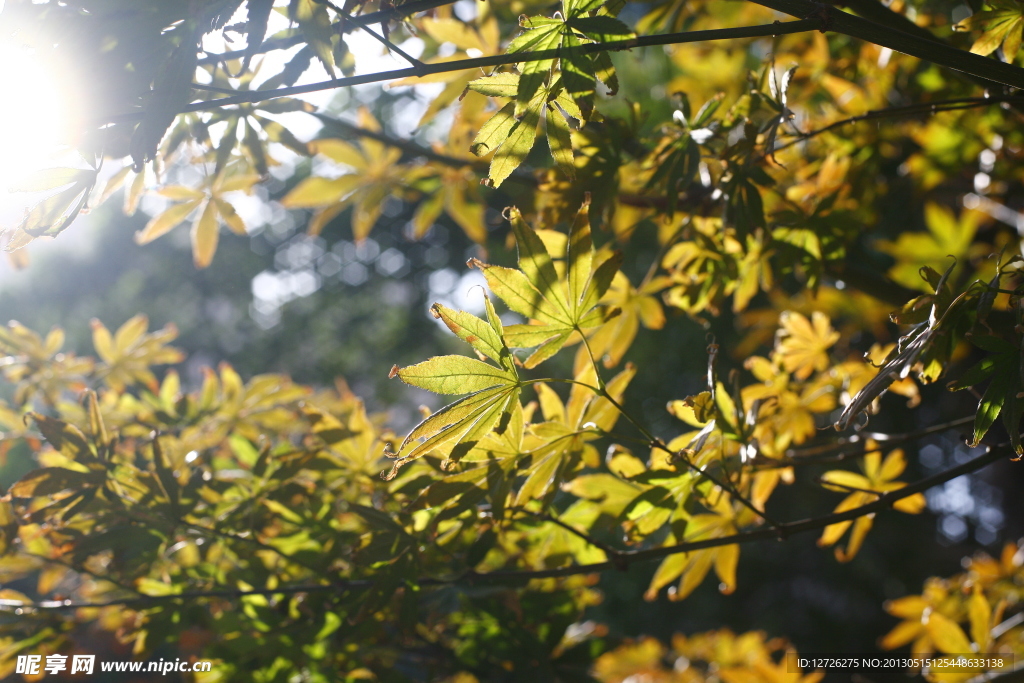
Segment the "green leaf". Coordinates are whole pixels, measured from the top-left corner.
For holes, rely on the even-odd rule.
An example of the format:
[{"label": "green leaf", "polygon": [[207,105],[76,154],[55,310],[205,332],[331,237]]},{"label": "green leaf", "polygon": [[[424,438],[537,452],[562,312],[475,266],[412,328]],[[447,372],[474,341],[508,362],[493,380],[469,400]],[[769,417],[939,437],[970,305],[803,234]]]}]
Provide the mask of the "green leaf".
[{"label": "green leaf", "polygon": [[[568,94],[578,108],[583,121],[588,121],[593,112],[596,87],[596,69],[594,61],[590,55],[574,50],[569,52],[561,58],[560,63],[562,82]],[[565,37],[564,46],[571,48],[577,48],[583,44],[577,36],[571,34]]]},{"label": "green leaf", "polygon": [[612,62],[610,56],[607,52],[600,52],[593,55],[593,58],[596,69],[596,75],[598,79],[607,86],[609,90],[608,95],[612,96],[618,93],[619,87],[616,71]]},{"label": "green leaf", "polygon": [[966,371],[957,381],[950,382],[947,386],[950,391],[958,391],[966,389],[982,382],[992,374],[1000,360],[995,357],[990,356],[983,359]]},{"label": "green leaf", "polygon": [[558,168],[570,179],[575,179],[575,170],[570,130],[566,119],[556,109],[555,104],[549,104],[546,109],[546,129],[548,144],[554,160]]},{"label": "green leaf", "polygon": [[266,35],[270,17],[273,8],[274,0],[247,0],[247,23],[246,28],[247,40],[242,71],[247,69],[252,58],[258,53]]},{"label": "green leaf", "polygon": [[564,463],[560,451],[553,451],[542,457],[534,456],[538,461],[529,468],[527,477],[517,493],[515,500],[515,506],[523,506],[530,501],[540,499],[547,494],[553,494],[556,490],[553,485],[559,478],[557,473]]},{"label": "green leaf", "polygon": [[34,412],[29,414],[39,430],[50,444],[68,458],[78,462],[88,461],[94,459],[91,447],[85,435],[75,426],[66,422]]},{"label": "green leaf", "polygon": [[436,393],[447,394],[467,394],[500,385],[513,385],[519,381],[514,369],[502,369],[472,358],[450,355],[432,358],[417,364],[398,370],[396,374],[404,382]]},{"label": "green leaf", "polygon": [[547,325],[536,325],[518,324],[507,327],[505,333],[506,342],[510,348],[533,348],[538,346],[551,339],[558,334],[557,329]]},{"label": "green leaf", "polygon": [[[521,66],[521,73],[516,94],[515,116],[520,119],[531,106],[534,99],[542,90],[547,85],[550,74],[555,62],[554,58],[524,62]],[[536,46],[541,50],[558,48],[561,42],[561,35],[556,32],[550,34]]]},{"label": "green leaf", "polygon": [[539,235],[524,221],[520,212],[513,207],[507,210],[519,250],[519,271],[472,261],[475,266],[481,268],[492,291],[514,311],[542,324],[539,325],[513,325],[505,330],[505,340],[510,348],[540,348],[524,362],[529,369],[557,353],[577,330],[598,326],[605,321],[605,316],[597,307],[599,300],[609,288],[621,261],[621,256],[611,252],[597,259],[591,239],[587,201],[582,206],[570,231],[566,258],[567,270],[565,282],[560,279],[550,255]]},{"label": "green leaf", "polygon": [[531,319],[535,319],[545,323],[567,324],[562,311],[539,291],[533,285],[521,271],[508,268],[475,262],[483,271],[489,287],[510,309]]},{"label": "green leaf", "polygon": [[978,445],[1000,413],[1007,398],[1011,391],[1016,391],[1012,388],[1018,383],[1014,373],[1004,372],[996,372],[993,377],[980,402],[975,421],[973,439],[970,445],[973,447]]},{"label": "green leaf", "polygon": [[444,407],[417,425],[404,440],[397,452],[385,454],[395,459],[392,469],[384,478],[389,481],[395,477],[399,468],[429,452],[447,453],[446,464],[450,464],[469,451],[479,439],[502,421],[502,416],[509,414],[518,400],[520,386],[516,384],[493,387],[479,391]]},{"label": "green leaf", "polygon": [[586,315],[595,309],[599,301],[609,289],[622,263],[623,257],[622,252],[617,251],[608,253],[600,260],[589,281],[579,308],[582,315]]},{"label": "green leaf", "polygon": [[582,317],[582,307],[591,278],[594,258],[594,249],[592,241],[589,220],[589,194],[578,212],[575,220],[570,229],[566,258],[568,299],[570,308],[570,315],[574,322],[578,322]]},{"label": "green leaf", "polygon": [[533,287],[547,299],[555,303],[562,315],[561,320],[570,321],[569,310],[565,303],[565,289],[559,278],[550,255],[536,231],[524,220],[520,211],[514,207],[507,209],[508,216],[517,244],[519,269],[527,278]]},{"label": "green leaf", "polygon": [[493,97],[514,98],[518,90],[520,77],[517,73],[503,72],[470,81],[467,87],[471,90],[487,96]]},{"label": "green leaf", "polygon": [[606,0],[563,0],[563,12],[566,17],[575,17],[587,12],[592,11],[599,8],[605,4]]},{"label": "green leaf", "polygon": [[50,467],[32,470],[9,488],[9,494],[15,498],[27,498],[45,496],[54,496],[69,491],[73,492],[96,486],[102,482],[105,476],[103,471],[84,472],[57,467]]},{"label": "green leaf", "polygon": [[501,332],[493,327],[490,323],[463,311],[456,311],[448,308],[436,302],[431,308],[432,313],[444,322],[449,329],[461,339],[465,341],[482,354],[498,363],[507,371],[514,372],[510,354],[501,336]]},{"label": "green leaf", "polygon": [[483,156],[493,151],[507,139],[514,126],[518,123],[514,115],[515,103],[507,103],[483,125],[473,141],[470,150],[475,156]]},{"label": "green leaf", "polygon": [[1018,396],[1022,387],[1019,382],[1013,382],[1014,385],[1006,397],[1002,412],[1003,421],[1010,438],[1011,444],[1017,456],[1024,456],[1024,446],[1022,442],[1020,425],[1022,416],[1024,416],[1024,398]]},{"label": "green leaf", "polygon": [[971,334],[966,338],[974,345],[986,351],[999,354],[1015,354],[1019,351],[1015,345],[1000,337],[994,335],[976,334]]},{"label": "green leaf", "polygon": [[572,17],[566,22],[568,26],[589,36],[599,42],[608,42],[630,38],[635,35],[629,27],[621,21],[613,17],[604,15],[598,15],[590,17]]},{"label": "green leaf", "polygon": [[31,208],[19,226],[23,240],[19,242],[16,238],[9,241],[6,250],[12,251],[40,236],[54,237],[68,227],[84,208],[98,175],[97,171],[79,171],[70,176],[59,169],[53,169],[54,175],[43,172],[34,179],[30,179],[18,187],[27,188],[40,188],[51,183],[60,183],[62,187],[70,182],[70,186],[42,200]]},{"label": "green leaf", "polygon": [[301,526],[305,521],[303,517],[287,506],[278,501],[267,498],[263,498],[259,501],[271,511],[288,521]]},{"label": "green leaf", "polygon": [[524,33],[510,41],[506,49],[506,54],[528,51],[535,51],[539,49],[538,45],[543,41],[549,41],[552,35],[559,36],[563,22],[558,20],[541,17],[532,17],[525,20],[529,25]]},{"label": "green leaf", "polygon": [[137,172],[141,171],[145,162],[155,158],[160,141],[179,113],[189,103],[198,60],[198,36],[193,21],[186,21],[175,30],[180,36],[178,45],[161,67],[155,79],[153,90],[146,103],[142,121],[131,138],[130,151]]},{"label": "green leaf", "polygon": [[[507,137],[495,153],[489,169],[489,177],[494,187],[500,186],[509,175],[522,164],[533,147],[536,138],[537,128],[539,124],[541,104],[534,104],[527,109],[520,121],[514,123]],[[474,148],[478,144],[475,139]]]}]

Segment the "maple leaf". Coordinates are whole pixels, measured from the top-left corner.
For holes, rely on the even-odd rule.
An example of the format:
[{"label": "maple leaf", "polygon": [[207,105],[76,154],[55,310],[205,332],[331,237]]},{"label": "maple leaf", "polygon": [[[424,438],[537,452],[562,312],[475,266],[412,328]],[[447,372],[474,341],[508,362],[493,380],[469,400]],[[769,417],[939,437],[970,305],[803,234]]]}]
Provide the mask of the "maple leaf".
[{"label": "maple leaf", "polygon": [[496,188],[523,162],[535,143],[539,124],[543,115],[550,149],[557,166],[571,179],[575,176],[569,118],[584,124],[593,117],[597,80],[603,82],[613,94],[619,88],[614,66],[606,53],[586,54],[577,49],[585,45],[632,37],[633,32],[604,8],[605,0],[563,0],[561,11],[553,17],[523,17],[520,24],[525,31],[508,43],[506,54],[562,49],[561,57],[524,62],[520,66],[520,74],[504,73],[475,80],[468,86],[486,95],[515,98],[494,115],[481,130],[472,147],[474,154],[483,155],[496,149],[489,172],[490,181]]},{"label": "maple leaf", "polygon": [[[402,154],[401,150],[365,136],[356,144],[333,138],[315,140],[309,143],[311,153],[322,155],[343,166],[350,171],[335,178],[312,176],[302,181],[280,201],[287,208],[316,209],[307,230],[312,235],[318,235],[327,224],[347,207],[352,206],[352,228],[354,239],[359,243],[367,237],[380,215],[385,201],[389,196],[402,194],[406,186],[406,168],[398,164]],[[359,127],[380,132],[381,126],[364,106],[359,112]]]},{"label": "maple leaf", "polygon": [[978,12],[958,23],[953,27],[955,31],[968,31],[979,27],[983,32],[973,44],[970,50],[974,54],[989,55],[1002,45],[1005,61],[1013,63],[1020,49],[1024,27],[1024,6],[1014,0],[989,0],[986,4],[988,9]]},{"label": "maple leaf", "polygon": [[[832,490],[848,492],[853,491],[834,509],[837,513],[863,506],[876,500],[883,494],[903,488],[906,484],[896,480],[906,467],[903,451],[896,448],[882,461],[881,451],[873,451],[864,456],[862,463],[863,474],[842,470],[833,470],[821,475],[822,485]],[[853,526],[846,550],[836,548],[836,558],[842,562],[847,562],[856,555],[873,523],[873,513],[853,520],[841,522],[827,526],[818,542],[820,546],[833,545]],[[917,514],[925,508],[926,502],[923,494],[918,493],[902,499],[893,504],[894,509],[911,514]]]},{"label": "maple leaf", "polygon": [[744,387],[741,394],[749,411],[755,401],[762,401],[754,431],[754,435],[765,454],[774,457],[781,457],[790,445],[803,443],[816,433],[814,414],[828,413],[835,408],[835,393],[828,377],[804,384],[792,382],[789,375],[763,357],[750,357],[744,364],[762,384]]},{"label": "maple leaf", "polygon": [[[656,295],[672,281],[664,276],[650,278],[635,289],[622,271],[616,273],[608,290],[599,302],[610,310],[619,310],[618,314],[595,330],[589,337],[590,348],[595,358],[602,359],[604,365],[609,368],[618,365],[636,337],[641,324],[648,329],[661,329],[665,323],[665,316],[661,303]],[[582,346],[575,365],[579,368],[585,356],[586,348]]]},{"label": "maple leaf", "polygon": [[597,259],[591,239],[588,210],[589,202],[584,202],[570,230],[567,246],[565,279],[559,278],[552,259],[537,232],[527,224],[518,210],[513,207],[507,211],[517,242],[519,257],[519,270],[489,264],[473,259],[470,264],[481,269],[491,290],[512,310],[536,323],[511,325],[505,330],[506,340],[511,348],[537,348],[524,363],[525,367],[532,368],[557,353],[569,340],[572,335],[601,324],[606,320],[597,303],[609,288],[622,256],[613,253]]},{"label": "maple leaf", "polygon": [[921,267],[943,268],[951,255],[959,262],[967,254],[975,235],[985,216],[979,211],[964,210],[958,218],[950,209],[933,203],[925,204],[926,232],[903,232],[895,242],[884,240],[878,243],[879,248],[896,259],[897,263],[891,267],[888,273],[893,280],[913,289],[928,289],[928,283],[920,275]]},{"label": "maple leaf", "polygon": [[[38,392],[51,405],[55,404],[64,386],[85,386],[85,377],[94,367],[93,359],[76,357],[73,353],[61,352],[66,336],[60,328],[53,328],[44,338],[20,323],[12,321],[0,329],[0,353],[7,355],[2,360],[4,378],[17,385],[14,400],[19,406],[27,403]],[[8,428],[14,432],[22,426],[20,418],[15,418],[14,425]]]},{"label": "maple leaf", "polygon": [[898,624],[880,640],[881,648],[888,650],[895,649],[912,642],[911,654],[915,656],[925,656],[931,654],[936,650],[927,626],[926,616],[930,614],[941,614],[948,618],[957,619],[961,610],[958,596],[950,591],[950,587],[947,582],[936,579],[926,581],[922,595],[912,595],[889,601],[883,607],[891,615],[904,620]]},{"label": "maple leaf", "polygon": [[802,314],[791,311],[784,311],[780,316],[779,340],[773,355],[780,361],[783,368],[799,379],[807,379],[813,371],[824,371],[829,365],[828,349],[838,341],[840,335],[832,329],[828,316],[819,312],[814,312],[810,321]]},{"label": "maple leaf", "polygon": [[141,231],[137,232],[135,238],[137,243],[146,244],[162,236],[186,220],[191,215],[195,215],[192,225],[191,236],[194,263],[198,269],[210,266],[217,248],[220,225],[224,224],[233,232],[240,235],[246,235],[245,224],[233,206],[223,195],[237,191],[251,193],[254,185],[260,180],[259,176],[252,174],[231,175],[223,173],[208,178],[197,188],[175,185],[162,188],[156,193],[175,202],[163,212],[153,217]]},{"label": "maple leaf", "polygon": [[[500,39],[498,21],[485,5],[475,20],[475,26],[461,21],[453,16],[450,7],[439,8],[437,16],[425,17],[416,22],[421,31],[439,44],[449,44],[457,48],[453,54],[424,60],[426,64],[436,64],[470,58],[470,54],[476,57],[497,55],[500,51]],[[417,124],[420,128],[433,120],[441,111],[466,94],[467,86],[478,77],[476,72],[466,70],[434,74],[420,77],[410,77],[390,82],[389,88],[437,83],[444,83],[445,87],[433,98]],[[467,149],[468,145],[460,149]]]},{"label": "maple leaf", "polygon": [[[486,242],[485,203],[480,191],[479,176],[475,167],[475,160],[467,159],[465,165],[431,162],[409,172],[409,180],[412,187],[423,192],[425,197],[420,203],[412,220],[413,236],[418,239],[424,236],[435,223],[442,212],[446,213],[473,241],[482,244]],[[483,113],[484,98],[474,93],[468,93],[455,115],[446,145],[435,143],[433,150],[454,159],[461,158],[468,147],[473,124]]]},{"label": "maple leaf", "polygon": [[[713,566],[720,581],[720,591],[729,595],[736,587],[735,574],[740,552],[737,543],[685,553],[679,553],[666,557],[656,571],[645,594],[645,600],[655,600],[660,589],[679,578],[678,587],[669,590],[669,599],[674,600],[683,600],[703,581]],[[736,533],[747,516],[746,508],[736,509],[727,493],[721,492],[717,494],[717,500],[710,504],[709,513],[691,516],[686,524],[685,536],[681,538],[671,535],[664,545],[730,536]]]},{"label": "maple leaf", "polygon": [[[517,102],[509,102],[503,106],[481,126],[470,147],[474,155],[483,157],[493,152],[488,175],[488,184],[497,188],[524,161],[536,142],[538,128],[543,117],[549,145],[555,164],[570,179],[575,177],[574,157],[568,119],[582,120],[583,116],[575,102],[565,91],[560,80],[556,80],[538,89],[520,117],[517,113]],[[472,80],[468,86],[471,91],[492,97],[511,98],[516,96],[521,76],[506,72]]]},{"label": "maple leaf", "polygon": [[[589,443],[613,428],[620,414],[608,399],[598,395],[585,385],[593,386],[596,377],[592,366],[588,366],[574,380],[580,384],[572,384],[568,401],[564,405],[553,389],[542,383],[536,385],[541,411],[546,421],[530,425],[530,437],[524,442],[525,452],[531,455],[530,464],[526,470],[527,477],[515,497],[515,505],[524,505],[532,500],[547,498],[554,494],[562,481],[566,479],[566,473],[581,461],[591,467],[599,466],[600,458],[594,446]],[[618,402],[636,373],[633,365],[629,365],[607,383],[606,390]]]},{"label": "maple leaf", "polygon": [[186,357],[180,350],[166,345],[177,337],[177,328],[171,323],[162,330],[147,334],[149,321],[145,315],[137,315],[127,321],[113,334],[98,320],[92,320],[93,343],[97,353],[104,363],[100,367],[101,374],[109,386],[122,391],[126,384],[140,383],[152,389],[157,386],[156,378],[150,369],[150,365],[179,363]]},{"label": "maple leaf", "polygon": [[388,450],[385,454],[396,461],[385,479],[393,479],[402,466],[430,452],[443,453],[446,457],[442,467],[449,468],[455,464],[495,427],[501,433],[507,428],[514,408],[519,405],[519,396],[522,385],[505,341],[502,324],[489,300],[485,299],[487,322],[468,314],[451,315],[444,308],[434,308],[438,315],[445,315],[458,336],[469,343],[475,350],[500,364],[496,366],[480,360],[454,355],[435,357],[405,368],[394,367],[391,376],[397,376],[405,383],[440,394],[469,394],[432,414],[414,427],[396,451]]}]

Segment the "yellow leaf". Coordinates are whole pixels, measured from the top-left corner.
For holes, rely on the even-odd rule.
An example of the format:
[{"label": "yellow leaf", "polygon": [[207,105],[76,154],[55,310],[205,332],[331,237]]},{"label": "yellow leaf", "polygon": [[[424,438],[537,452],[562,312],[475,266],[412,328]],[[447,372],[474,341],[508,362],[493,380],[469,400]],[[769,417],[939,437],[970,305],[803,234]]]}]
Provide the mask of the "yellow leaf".
[{"label": "yellow leaf", "polygon": [[204,201],[200,198],[171,206],[167,210],[151,219],[144,228],[135,235],[136,242],[140,244],[146,244],[165,234],[181,223]]},{"label": "yellow leaf", "polygon": [[834,470],[824,473],[821,477],[822,484],[829,488],[843,492],[860,489],[865,490],[872,490],[872,484],[869,480],[861,475],[852,472],[841,470]]},{"label": "yellow leaf", "polygon": [[484,53],[488,52],[487,46],[483,44],[479,35],[466,24],[453,18],[432,18],[428,17],[421,20],[420,27],[432,38],[440,43],[448,42],[461,50],[476,49]]},{"label": "yellow leaf", "polygon": [[202,191],[189,187],[178,185],[161,188],[156,193],[174,201],[180,201],[199,200],[203,199],[205,195]]},{"label": "yellow leaf", "polygon": [[244,236],[247,232],[245,224],[232,205],[226,201],[215,196],[212,201],[215,205],[222,221],[235,233]]},{"label": "yellow leaf", "polygon": [[309,148],[311,153],[323,155],[338,163],[352,167],[353,169],[366,171],[368,161],[361,151],[353,145],[338,139],[322,139],[309,142]]},{"label": "yellow leaf", "polygon": [[557,393],[546,384],[542,383],[538,383],[534,387],[537,393],[542,413],[546,421],[565,423],[566,419],[565,407]]},{"label": "yellow leaf", "polygon": [[924,627],[920,622],[910,621],[902,621],[880,640],[880,645],[883,649],[888,650],[895,649],[903,646],[919,637],[924,629]]},{"label": "yellow leaf", "polygon": [[734,544],[718,549],[715,556],[715,571],[722,584],[720,588],[721,592],[725,594],[730,594],[735,590],[736,584],[736,569],[738,564],[740,549],[738,544]]},{"label": "yellow leaf", "polygon": [[978,647],[978,652],[987,652],[990,638],[992,615],[992,610],[979,585],[975,584],[974,591],[968,602],[968,611],[971,636]]},{"label": "yellow leaf", "polygon": [[932,612],[927,618],[925,625],[928,633],[938,649],[944,653],[951,654],[969,654],[973,651],[967,638],[962,629],[953,621],[939,612]]},{"label": "yellow leaf", "polygon": [[917,514],[923,511],[927,506],[927,500],[923,494],[918,493],[897,501],[893,504],[893,508],[899,511],[909,514]]},{"label": "yellow leaf", "polygon": [[216,250],[219,234],[219,227],[216,217],[216,211],[213,203],[209,201],[198,219],[193,223],[191,236],[194,262],[197,268],[205,268],[211,263]]},{"label": "yellow leaf", "polygon": [[114,359],[114,352],[113,337],[107,328],[97,319],[92,319],[91,324],[93,335],[93,342],[95,350],[102,360],[109,363]]},{"label": "yellow leaf", "polygon": [[330,179],[319,177],[311,177],[304,180],[292,190],[280,201],[285,208],[318,208],[332,204],[341,200],[359,185],[359,178],[354,175],[346,175],[335,179]]},{"label": "yellow leaf", "polygon": [[114,338],[114,353],[117,355],[124,355],[134,343],[135,343],[144,335],[148,328],[148,317],[140,314],[133,317],[124,323],[116,332]]},{"label": "yellow leaf", "polygon": [[810,321],[800,313],[785,310],[779,318],[783,336],[777,346],[776,353],[780,359],[785,370],[792,373],[799,379],[807,379],[813,371],[824,371],[829,365],[827,350],[839,340],[839,333],[832,329],[828,316],[815,310]]}]

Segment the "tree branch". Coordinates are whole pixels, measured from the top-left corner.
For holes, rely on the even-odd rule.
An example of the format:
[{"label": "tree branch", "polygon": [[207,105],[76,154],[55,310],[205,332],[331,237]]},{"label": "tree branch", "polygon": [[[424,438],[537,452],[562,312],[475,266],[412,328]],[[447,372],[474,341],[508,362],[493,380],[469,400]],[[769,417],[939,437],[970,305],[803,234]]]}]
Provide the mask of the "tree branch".
[{"label": "tree branch", "polygon": [[487,162],[468,158],[461,158],[440,153],[407,139],[394,137],[382,132],[361,127],[343,120],[317,113],[313,115],[320,120],[328,131],[333,129],[340,134],[372,139],[394,148],[399,149],[412,156],[425,158],[454,168],[477,167],[486,172]]},{"label": "tree branch", "polygon": [[[848,521],[889,508],[897,501],[977,470],[1006,456],[1003,446],[993,448],[977,458],[879,497],[876,501],[846,511],[780,524],[786,536],[821,529],[832,524]],[[723,537],[686,542],[666,547],[622,552],[622,560],[628,563],[662,558],[675,554],[739,543],[777,539],[778,535],[774,529],[759,529]],[[548,570],[493,572],[472,576],[471,580],[479,582],[518,579],[549,578],[604,571],[613,568],[610,561]]]},{"label": "tree branch", "polygon": [[[326,90],[413,77],[560,58],[572,54],[590,54],[643,47],[748,38],[768,37],[812,31],[820,28],[821,22],[813,18],[790,22],[778,22],[768,25],[684,32],[640,37],[623,40],[588,44],[566,50],[559,48],[489,56],[429,64],[425,64],[423,68],[411,67],[280,88],[241,92],[233,96],[193,103],[182,109],[180,113],[186,113],[211,110],[230,105],[246,104]],[[135,122],[142,119],[143,111],[103,118],[99,125]]]},{"label": "tree branch", "polygon": [[[754,467],[758,470],[784,468],[798,465],[832,463],[841,462],[851,458],[860,457],[869,452],[883,448],[888,448],[926,436],[973,423],[976,416],[967,416],[918,430],[899,434],[863,433],[840,439],[832,443],[813,447],[789,449],[785,458],[765,459],[761,462],[755,462]],[[869,449],[868,440],[877,442]],[[849,446],[851,450],[844,450]]]},{"label": "tree branch", "polygon": [[967,52],[936,41],[933,37],[927,38],[916,32],[912,33],[868,20],[842,11],[828,5],[810,0],[750,0],[755,3],[795,17],[817,19],[822,31],[833,31],[879,45],[907,55],[916,57],[972,76],[1017,88],[1024,88],[1024,69],[989,58]]},{"label": "tree branch", "polygon": [[[540,578],[554,578],[602,572],[640,562],[663,558],[671,555],[722,546],[778,539],[780,534],[774,529],[757,529],[722,537],[690,541],[664,547],[632,551],[618,551],[614,560],[545,570],[516,570],[479,573],[472,571],[450,578],[425,577],[417,582],[419,586],[439,586],[463,583],[518,583]],[[890,508],[895,502],[980,469],[1006,456],[1004,444],[993,448],[977,458],[878,497],[875,501],[846,511],[779,524],[784,536],[821,529],[832,524],[852,520]],[[374,584],[372,579],[352,579],[328,583],[284,586],[273,589],[208,591],[95,602],[47,601],[36,603],[21,603],[17,601],[0,601],[0,609],[15,609],[49,611],[120,605],[153,605],[176,600],[222,597],[237,598],[253,595],[276,595],[366,588]]]}]

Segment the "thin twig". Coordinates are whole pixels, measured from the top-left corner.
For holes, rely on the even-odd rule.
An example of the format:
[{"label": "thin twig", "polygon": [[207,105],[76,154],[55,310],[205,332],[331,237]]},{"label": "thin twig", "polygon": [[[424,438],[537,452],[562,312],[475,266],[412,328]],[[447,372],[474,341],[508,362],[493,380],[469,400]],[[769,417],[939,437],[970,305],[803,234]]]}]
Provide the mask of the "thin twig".
[{"label": "thin twig", "polygon": [[[966,416],[954,420],[913,431],[899,434],[869,433],[856,434],[831,443],[813,447],[788,449],[786,457],[755,462],[754,466],[757,470],[782,468],[800,465],[834,463],[856,458],[881,448],[887,448],[962,426],[973,423],[975,416]],[[875,445],[869,445],[868,441],[875,441]],[[843,449],[848,447],[853,447],[848,451]]]},{"label": "thin twig", "polygon": [[[407,61],[415,68],[422,70],[425,64],[405,52],[386,37],[371,29],[369,22],[365,22],[360,25],[360,28],[386,47],[388,49]],[[343,28],[347,23],[352,21],[354,17],[330,0],[315,0],[334,10],[342,19],[341,24]]]},{"label": "thin twig", "polygon": [[[445,5],[453,4],[458,0],[417,0],[370,13],[352,16],[344,22],[339,22],[332,27],[336,34],[345,34],[367,25],[390,21],[421,12],[429,11]],[[253,54],[262,54],[270,51],[291,48],[305,40],[300,32],[293,35],[285,38],[273,38],[265,41]],[[198,65],[216,64],[245,57],[249,50],[247,49],[208,55],[198,61]]]},{"label": "thin twig", "polygon": [[[776,522],[739,491],[731,482],[725,483],[707,471],[705,467],[700,467],[687,458],[682,456],[683,463],[698,476],[706,479],[724,491],[729,492],[731,496],[766,522],[781,535],[780,525]],[[649,439],[650,445],[674,456],[679,456],[679,452],[671,450],[661,438],[656,436],[648,430],[633,417],[625,411],[621,404],[605,389],[601,388],[598,393],[612,404],[645,438]]]},{"label": "thin twig", "polygon": [[775,147],[774,152],[778,152],[792,146],[806,141],[812,138],[830,131],[847,125],[864,121],[890,118],[909,117],[919,115],[924,115],[947,111],[954,111],[995,104],[1016,102],[1024,104],[1024,98],[1019,95],[997,96],[951,99],[930,103],[918,103],[911,105],[869,111],[863,114],[840,120],[811,131],[797,135],[794,139]]}]

